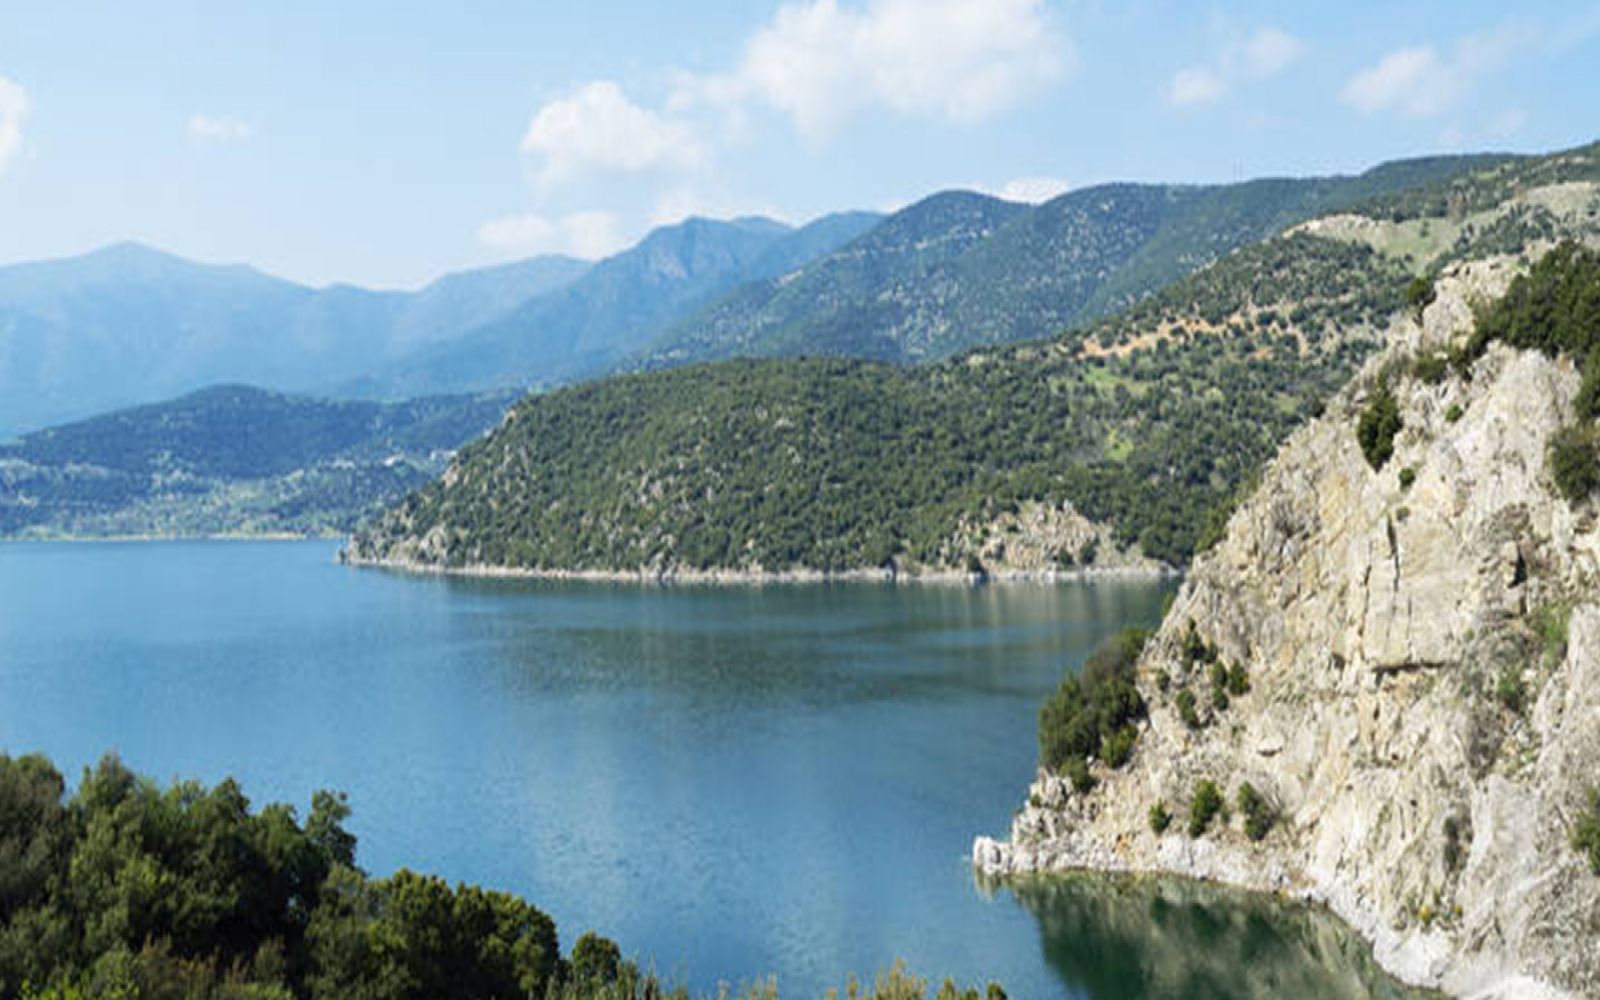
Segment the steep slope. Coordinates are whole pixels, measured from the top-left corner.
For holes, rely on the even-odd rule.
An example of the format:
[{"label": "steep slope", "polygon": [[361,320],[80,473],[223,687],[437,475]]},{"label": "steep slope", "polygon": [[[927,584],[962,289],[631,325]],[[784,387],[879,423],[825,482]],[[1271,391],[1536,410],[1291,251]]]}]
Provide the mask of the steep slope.
[{"label": "steep slope", "polygon": [[407,357],[350,386],[361,395],[389,397],[465,389],[554,385],[603,372],[644,347],[673,321],[746,281],[784,273],[858,235],[878,219],[868,212],[825,217],[797,230],[766,219],[741,219],[727,222],[697,219],[655,230],[633,248],[597,264],[579,280],[553,294],[532,299],[519,308],[457,340]]},{"label": "steep slope", "polygon": [[[1460,218],[1459,238],[1439,241],[1449,219],[1386,221],[1364,215],[1337,215],[1239,250],[1111,319],[1045,341],[976,350],[942,363],[913,367],[793,359],[711,365],[624,377],[524,400],[498,432],[464,452],[445,475],[352,539],[349,558],[420,566],[665,576],[739,574],[1022,572],[1186,562],[1217,530],[1231,500],[1295,428],[1314,415],[1378,345],[1419,271],[1546,232],[1600,233],[1600,149],[1592,148],[1485,169],[1507,199]],[[987,201],[955,198],[943,209],[968,213],[967,233],[980,230]],[[1534,186],[1554,162],[1567,162],[1561,184]],[[1434,243],[1415,244],[1409,234],[1425,225]],[[1536,207],[1545,212],[1535,228],[1522,225]]]},{"label": "steep slope", "polygon": [[511,399],[505,394],[425,398],[393,404],[321,400],[237,385],[207,389],[169,402],[138,407],[30,434],[13,444],[0,446],[0,535],[210,534],[349,530],[361,515],[394,501],[439,471],[454,450],[497,423]]},{"label": "steep slope", "polygon": [[[1147,712],[1129,761],[1117,770],[1093,760],[1075,783],[1042,771],[1005,844],[978,838],[973,861],[992,874],[1083,868],[1171,872],[1321,900],[1375,943],[1378,959],[1406,979],[1468,996],[1525,997],[1595,994],[1600,983],[1600,835],[1600,541],[1593,490],[1600,480],[1594,421],[1600,390],[1600,257],[1562,252],[1519,279],[1505,305],[1482,311],[1526,265],[1509,256],[1448,265],[1420,319],[1399,319],[1385,351],[1273,460],[1216,549],[1199,559],[1159,632],[1145,646],[1134,677]],[[1209,781],[1222,815],[1204,808]],[[1550,244],[1541,240],[1521,250],[1535,258]]]},{"label": "steep slope", "polygon": [[[844,360],[802,359],[736,362],[619,377],[527,398],[493,436],[466,451],[444,477],[352,541],[353,557],[441,565],[682,575],[700,572],[830,572],[893,568],[895,572],[1037,571],[1142,562],[1132,550],[1173,563],[1185,562],[1210,510],[1353,371],[1386,316],[1399,305],[1407,274],[1369,249],[1306,235],[1249,247],[1147,303],[1126,319],[1047,342],[978,352],[939,365],[911,368]],[[1147,326],[1170,341],[1158,351],[1125,349]]]},{"label": "steep slope", "polygon": [[1288,225],[1404,187],[1432,182],[1507,159],[1484,156],[1431,158],[1387,164],[1356,177],[1263,180],[1215,187],[1115,184],[1074,191],[1039,206],[1021,206],[966,192],[941,193],[900,211],[867,235],[794,274],[749,285],[683,321],[648,352],[649,363],[657,366],[736,356],[837,355],[901,362],[937,359],[976,345],[1039,337],[1116,311],[1242,246],[1276,234]]},{"label": "steep slope", "polygon": [[80,257],[0,268],[0,440],[20,431],[133,403],[163,398],[211,383],[241,379],[285,388],[352,377],[385,359],[476,327],[530,297],[556,288],[580,275],[585,265],[565,258],[541,258],[445,278],[418,293],[374,292],[348,286],[311,289],[240,266],[201,265],[135,244],[120,244]]}]

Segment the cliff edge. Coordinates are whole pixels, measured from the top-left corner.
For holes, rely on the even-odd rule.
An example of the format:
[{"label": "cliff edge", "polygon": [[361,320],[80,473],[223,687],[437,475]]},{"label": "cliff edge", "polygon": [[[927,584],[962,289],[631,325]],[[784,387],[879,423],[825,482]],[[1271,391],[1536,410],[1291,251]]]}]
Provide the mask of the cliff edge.
[{"label": "cliff edge", "polygon": [[[1461,361],[1480,304],[1501,296],[1525,263],[1505,258],[1454,265],[1440,274],[1427,307],[1397,320],[1386,346],[1316,419],[1291,437],[1231,519],[1222,542],[1199,558],[1159,631],[1143,646],[1135,679],[1146,709],[1132,756],[1120,769],[1095,761],[1078,783],[1041,771],[1005,842],[977,838],[973,864],[991,876],[1073,869],[1167,872],[1321,901],[1370,939],[1380,963],[1404,980],[1461,996],[1550,997],[1600,995],[1600,879],[1572,839],[1600,777],[1600,516],[1595,498],[1569,501],[1551,476],[1550,441],[1572,422],[1582,379],[1573,358],[1491,343]],[[1390,454],[1375,462],[1361,445],[1387,400]]]}]

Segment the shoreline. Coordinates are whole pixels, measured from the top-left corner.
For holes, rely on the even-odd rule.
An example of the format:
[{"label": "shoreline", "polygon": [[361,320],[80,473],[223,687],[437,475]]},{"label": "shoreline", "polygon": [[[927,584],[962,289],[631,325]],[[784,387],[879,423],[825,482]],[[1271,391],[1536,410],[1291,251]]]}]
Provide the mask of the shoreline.
[{"label": "shoreline", "polygon": [[1207,841],[1189,841],[1180,834],[1166,834],[1154,863],[1142,863],[1119,856],[1113,847],[1053,841],[1058,853],[1046,858],[1026,847],[982,835],[974,837],[970,864],[978,878],[1006,887],[1019,880],[1060,878],[1081,875],[1104,878],[1170,878],[1220,886],[1265,897],[1275,897],[1323,909],[1347,926],[1367,944],[1378,967],[1404,986],[1464,1000],[1485,1000],[1516,997],[1520,1000],[1577,1000],[1574,995],[1490,961],[1462,959],[1441,932],[1404,934],[1389,927],[1353,888],[1339,883],[1331,873],[1292,872],[1279,860],[1268,861]]},{"label": "shoreline", "polygon": [[366,558],[352,555],[347,548],[339,550],[337,563],[355,568],[377,569],[400,573],[480,579],[505,579],[623,583],[647,586],[696,585],[804,585],[855,582],[886,584],[962,585],[1127,581],[1181,580],[1183,572],[1167,565],[1067,570],[1015,570],[976,574],[959,571],[903,572],[882,569],[754,571],[733,569],[652,571],[540,569],[478,564],[459,566],[442,566],[405,560]]},{"label": "shoreline", "polygon": [[100,535],[28,535],[0,536],[0,544],[76,544],[131,543],[214,542],[270,542],[313,541],[332,542],[346,536],[338,534],[309,534],[290,532],[229,532],[209,534],[153,534],[143,533]]}]

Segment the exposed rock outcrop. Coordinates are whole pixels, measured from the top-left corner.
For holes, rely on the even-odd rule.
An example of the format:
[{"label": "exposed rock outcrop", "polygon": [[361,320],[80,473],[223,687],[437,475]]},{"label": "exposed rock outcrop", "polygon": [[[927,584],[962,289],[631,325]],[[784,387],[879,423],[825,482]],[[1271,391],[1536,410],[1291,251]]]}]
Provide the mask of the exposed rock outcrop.
[{"label": "exposed rock outcrop", "polygon": [[[1570,361],[1493,345],[1466,379],[1452,372],[1433,384],[1410,374],[1410,361],[1469,332],[1472,302],[1504,291],[1516,261],[1463,264],[1445,273],[1421,322],[1398,320],[1386,349],[1280,452],[1215,549],[1201,557],[1139,664],[1139,687],[1151,709],[1132,761],[1119,771],[1096,767],[1097,787],[1079,795],[1061,778],[1041,774],[1006,843],[978,838],[972,860],[983,871],[998,875],[1076,868],[1170,872],[1323,901],[1373,942],[1377,960],[1405,980],[1465,996],[1527,997],[1600,994],[1600,881],[1569,844],[1570,824],[1600,776],[1600,540],[1594,501],[1573,507],[1556,492],[1546,469],[1547,440],[1570,416],[1580,377]],[[1246,836],[1239,814],[1191,839],[1184,821],[1196,784],[1214,780],[1231,804],[1245,781],[1263,794],[1278,820],[1259,843]],[[1386,373],[1404,423],[1388,463],[1374,472],[1356,441],[1357,416]],[[1212,701],[1210,665],[1188,638],[1190,628],[1219,661],[1246,666],[1251,689],[1220,708]],[[1148,812],[1159,802],[1177,818],[1165,833],[1153,833]],[[1180,718],[1178,692],[1195,697],[1198,728]]]}]

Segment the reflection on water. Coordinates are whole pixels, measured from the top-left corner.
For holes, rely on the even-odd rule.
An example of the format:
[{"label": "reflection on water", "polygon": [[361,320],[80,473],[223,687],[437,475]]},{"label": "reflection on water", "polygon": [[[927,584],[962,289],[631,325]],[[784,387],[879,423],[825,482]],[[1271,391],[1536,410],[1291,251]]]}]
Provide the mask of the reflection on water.
[{"label": "reflection on water", "polygon": [[1082,873],[1020,880],[1004,890],[1037,918],[1045,961],[1071,993],[1098,1000],[1282,1000],[1287,997],[1322,1000],[1417,1000],[1438,995],[1401,986],[1378,967],[1367,944],[1346,924],[1317,907],[1189,880]]},{"label": "reflection on water", "polygon": [[[851,970],[868,975],[902,957],[920,977],[999,982],[1023,999],[1216,996],[1215,952],[1197,915],[1181,910],[1152,922],[1148,904],[1129,909],[1074,900],[1032,911],[976,893],[965,860],[974,834],[1002,834],[1034,770],[1038,705],[1106,634],[1156,623],[1172,582],[989,587],[885,586],[663,587],[410,577],[338,567],[328,543],[0,546],[0,751],[46,751],[70,775],[111,747],[154,776],[237,777],[255,800],[305,804],[319,786],[349,792],[362,863],[377,875],[403,865],[522,894],[554,916],[567,943],[587,928],[604,929],[628,952],[701,990],[775,973],[786,997],[815,997]],[[1338,949],[1267,913],[1231,954],[1261,953],[1285,996],[1363,996],[1335,990]]]}]

